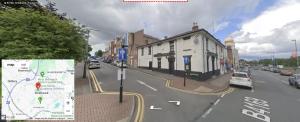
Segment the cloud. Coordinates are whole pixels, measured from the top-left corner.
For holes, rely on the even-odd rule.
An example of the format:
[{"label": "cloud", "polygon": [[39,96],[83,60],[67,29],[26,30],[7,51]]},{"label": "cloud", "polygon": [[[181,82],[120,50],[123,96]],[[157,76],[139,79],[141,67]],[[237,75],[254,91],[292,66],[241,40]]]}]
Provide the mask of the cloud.
[{"label": "cloud", "polygon": [[275,52],[278,56],[283,57],[290,57],[291,53],[290,53],[293,48],[294,50],[294,43],[290,40],[295,39],[300,40],[300,12],[299,14],[300,8],[300,1],[294,0],[283,0],[278,2],[273,6],[261,13],[260,15],[253,19],[243,23],[241,29],[232,33],[231,35],[235,40],[237,44],[236,45],[240,52],[241,57],[268,56],[274,54],[270,52]]},{"label": "cloud", "polygon": [[[173,35],[190,30],[193,22],[197,22],[199,26],[206,29],[211,32],[214,30],[221,30],[229,24],[223,21],[231,17],[237,17],[241,14],[253,11],[259,2],[259,0],[190,0],[186,3],[125,3],[120,0],[49,0],[56,2],[56,6],[60,12],[65,12],[70,16],[77,19],[80,23],[102,31],[92,31],[93,37],[90,42],[94,45],[107,43],[108,41],[113,39],[116,35],[120,35],[126,32],[133,32],[144,28],[146,33],[160,38]],[[39,0],[40,2],[45,3],[45,0]],[[219,25],[216,28],[215,25]]]}]

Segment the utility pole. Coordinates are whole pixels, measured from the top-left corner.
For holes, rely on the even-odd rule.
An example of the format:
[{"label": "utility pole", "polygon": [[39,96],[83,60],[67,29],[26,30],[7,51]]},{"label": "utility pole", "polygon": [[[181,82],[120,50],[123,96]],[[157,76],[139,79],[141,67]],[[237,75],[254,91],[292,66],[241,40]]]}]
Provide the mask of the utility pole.
[{"label": "utility pole", "polygon": [[296,57],[297,69],[299,67],[298,56],[297,45],[296,40],[291,40],[295,42],[296,55]]},{"label": "utility pole", "polygon": [[90,31],[88,29],[87,32],[87,39],[85,47],[85,52],[84,56],[85,54],[84,61],[84,65],[83,74],[83,78],[86,78],[86,66],[88,63],[87,64],[88,58],[88,42],[89,38],[90,34],[89,36]]}]

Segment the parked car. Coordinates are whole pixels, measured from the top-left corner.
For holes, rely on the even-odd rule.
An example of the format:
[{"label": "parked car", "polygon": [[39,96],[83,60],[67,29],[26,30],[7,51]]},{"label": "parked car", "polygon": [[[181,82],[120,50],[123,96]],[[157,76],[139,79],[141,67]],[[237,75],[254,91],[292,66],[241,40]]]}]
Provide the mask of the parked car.
[{"label": "parked car", "polygon": [[89,63],[88,67],[89,69],[96,68],[100,68],[100,61],[96,60],[90,60]]},{"label": "parked car", "polygon": [[289,84],[289,85],[294,86],[299,89],[300,89],[300,74],[292,74],[294,75],[290,76],[288,80]]},{"label": "parked car", "polygon": [[249,68],[250,67],[242,67],[237,71],[242,72],[243,72],[247,73],[250,78],[251,78],[251,72]]},{"label": "parked car", "polygon": [[274,68],[273,72],[276,73],[280,73],[280,69],[278,68]]},{"label": "parked car", "polygon": [[286,76],[290,76],[294,74],[293,73],[292,70],[288,69],[283,69],[280,71],[280,75]]},{"label": "parked car", "polygon": [[234,72],[231,79],[230,80],[229,84],[232,85],[245,86],[250,88],[253,89],[253,84],[252,80],[248,74],[249,73],[243,72]]}]

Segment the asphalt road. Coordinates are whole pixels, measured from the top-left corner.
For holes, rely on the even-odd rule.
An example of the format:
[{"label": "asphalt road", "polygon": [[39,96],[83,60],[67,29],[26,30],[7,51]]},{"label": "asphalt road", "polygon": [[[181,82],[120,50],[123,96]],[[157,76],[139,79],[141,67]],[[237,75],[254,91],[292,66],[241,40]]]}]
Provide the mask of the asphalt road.
[{"label": "asphalt road", "polygon": [[209,114],[205,118],[201,118],[200,122],[263,122],[267,121],[278,122],[300,122],[300,89],[297,89],[288,85],[288,77],[273,73],[265,71],[254,70],[252,73],[254,77],[254,91],[242,88],[238,88],[233,92],[221,98],[217,104],[211,107]]},{"label": "asphalt road", "polygon": [[[145,105],[144,122],[184,122],[195,121],[200,120],[202,115],[208,108],[219,96],[202,96],[184,93],[173,90],[165,87],[165,80],[149,75],[145,74],[135,70],[130,69],[126,69],[126,79],[124,82],[124,91],[131,92],[135,92],[139,93],[143,95],[145,101]],[[101,85],[102,89],[105,91],[119,91],[120,81],[117,80],[117,70],[118,68],[109,64],[101,63],[101,69],[92,69]],[[181,102],[179,106],[175,105],[175,103],[170,103],[167,101],[179,101]],[[149,107],[153,105],[156,108],[162,108],[159,110],[153,110]],[[116,100],[120,100],[117,97]]]}]

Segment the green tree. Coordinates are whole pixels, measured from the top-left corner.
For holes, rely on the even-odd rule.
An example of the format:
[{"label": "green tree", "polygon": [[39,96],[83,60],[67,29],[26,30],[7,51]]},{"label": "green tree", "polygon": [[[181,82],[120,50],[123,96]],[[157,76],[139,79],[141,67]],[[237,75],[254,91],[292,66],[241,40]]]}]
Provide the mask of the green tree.
[{"label": "green tree", "polygon": [[71,20],[65,19],[61,19],[57,16],[50,12],[46,11],[47,12],[36,11],[32,9],[23,9],[25,8],[15,9],[7,8],[7,9],[0,11],[0,59],[4,59],[8,58],[13,59],[34,59],[32,58],[39,59],[45,58],[50,59],[74,59],[80,61],[84,58],[85,46],[86,45],[84,29],[75,25],[75,23]]},{"label": "green tree", "polygon": [[95,56],[97,56],[102,57],[103,53],[103,51],[101,50],[99,50],[95,52]]}]

